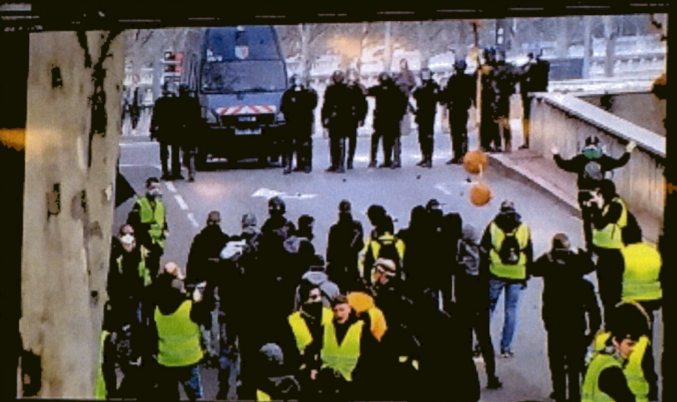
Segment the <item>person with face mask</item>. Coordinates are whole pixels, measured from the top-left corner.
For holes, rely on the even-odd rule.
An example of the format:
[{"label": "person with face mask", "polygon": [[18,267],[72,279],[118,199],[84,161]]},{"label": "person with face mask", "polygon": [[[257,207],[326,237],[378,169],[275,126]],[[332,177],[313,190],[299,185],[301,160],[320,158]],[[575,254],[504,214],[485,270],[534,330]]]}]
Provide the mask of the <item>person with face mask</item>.
[{"label": "person with face mask", "polygon": [[458,59],[454,64],[455,74],[450,77],[441,95],[441,97],[447,105],[449,116],[449,123],[451,139],[451,149],[452,157],[446,164],[460,164],[468,150],[468,136],[467,127],[470,107],[475,103],[476,91],[476,77],[464,73],[468,65],[464,59]]},{"label": "person with face mask", "polygon": [[302,78],[297,75],[293,75],[290,80],[291,86],[283,95],[280,109],[285,118],[284,153],[283,157],[284,169],[284,174],[291,174],[294,156],[296,154],[296,167],[293,171],[303,171],[310,174],[312,167],[312,126],[314,118],[313,110],[317,107],[318,99],[317,93],[312,89],[305,86]]},{"label": "person with face mask", "polygon": [[429,69],[425,68],[420,72],[421,85],[413,91],[413,95],[417,106],[415,111],[416,121],[418,128],[418,138],[422,156],[422,160],[416,165],[427,168],[432,168],[432,158],[434,146],[434,125],[437,108],[437,104],[440,98],[440,86],[432,79],[432,73]]},{"label": "person with face mask", "polygon": [[553,147],[551,151],[554,159],[558,167],[563,170],[577,174],[578,200],[583,216],[584,228],[586,243],[588,250],[592,245],[591,211],[589,202],[595,189],[606,177],[607,173],[628,163],[632,152],[636,147],[636,142],[630,141],[626,147],[626,151],[620,158],[616,159],[608,155],[603,151],[602,144],[597,136],[590,136],[585,141],[585,145],[579,154],[570,159],[565,159],[560,156],[558,147]]},{"label": "person with face mask", "polygon": [[343,71],[337,70],[332,75],[332,83],[327,87],[324,97],[324,102],[321,113],[322,121],[323,126],[329,130],[331,166],[325,171],[336,173],[345,173],[346,149],[346,139],[351,131],[357,123],[353,115],[353,97],[350,90],[345,82],[345,77]]},{"label": "person with face mask", "polygon": [[150,271],[150,276],[153,277],[157,276],[160,266],[160,258],[164,253],[165,241],[169,233],[168,225],[166,217],[166,209],[162,199],[162,193],[160,183],[156,177],[151,177],[146,180],[146,195],[137,198],[128,216],[127,223],[133,227],[137,238],[137,242],[145,247],[149,251],[146,260],[146,266]]},{"label": "person with face mask", "polygon": [[353,168],[353,164],[357,141],[357,128],[363,126],[368,110],[368,105],[365,94],[366,94],[366,89],[360,83],[359,73],[354,69],[348,69],[348,88],[351,90],[352,98],[351,104],[352,108],[352,117],[351,121],[358,124],[353,125],[348,133],[348,143],[347,166],[349,170]]},{"label": "person with face mask", "polygon": [[406,112],[408,104],[408,98],[396,84],[387,72],[382,72],[378,78],[379,84],[368,89],[367,96],[371,96],[375,98],[375,108],[373,114],[373,133],[371,139],[371,155],[369,167],[373,168],[377,166],[377,159],[378,143],[382,139],[383,143],[384,163],[378,167],[393,168],[401,168],[401,150],[399,144],[401,134],[400,127],[402,119]]}]

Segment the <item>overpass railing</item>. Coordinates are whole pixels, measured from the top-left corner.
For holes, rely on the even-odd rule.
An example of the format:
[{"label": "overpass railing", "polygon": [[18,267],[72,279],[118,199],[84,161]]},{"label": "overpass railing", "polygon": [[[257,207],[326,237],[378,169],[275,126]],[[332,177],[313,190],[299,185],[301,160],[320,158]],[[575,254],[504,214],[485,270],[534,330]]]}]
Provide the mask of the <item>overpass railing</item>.
[{"label": "overpass railing", "polygon": [[666,152],[666,138],[627,121],[569,94],[547,93],[539,93],[533,98],[530,123],[531,147],[535,152],[549,158],[552,146],[558,147],[562,156],[566,158],[572,157],[582,149],[585,139],[592,135],[598,136],[606,148],[606,153],[614,157],[621,157],[629,141],[635,141],[638,145],[627,165],[614,171],[612,178],[616,185],[618,191],[633,212],[646,214],[659,221],[662,228],[666,187],[664,175]]}]

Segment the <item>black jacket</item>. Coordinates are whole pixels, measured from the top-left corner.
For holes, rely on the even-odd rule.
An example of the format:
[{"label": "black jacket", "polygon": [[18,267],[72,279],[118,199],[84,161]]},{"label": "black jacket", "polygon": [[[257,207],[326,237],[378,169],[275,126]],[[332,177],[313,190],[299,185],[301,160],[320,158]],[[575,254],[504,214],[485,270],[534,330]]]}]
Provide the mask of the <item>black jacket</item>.
[{"label": "black jacket", "polygon": [[318,99],[317,93],[312,89],[301,86],[298,91],[295,86],[287,90],[283,95],[281,103],[281,111],[284,115],[287,124],[309,124],[313,122],[314,116],[314,109],[317,107]]},{"label": "black jacket", "polygon": [[413,96],[416,101],[417,106],[416,115],[416,120],[417,124],[428,122],[433,122],[437,109],[437,104],[440,98],[440,87],[433,79],[424,81],[422,86],[417,87],[413,92]]},{"label": "black jacket", "polygon": [[401,121],[407,109],[408,104],[408,100],[405,94],[390,80],[383,85],[372,86],[368,90],[367,95],[375,97],[376,103],[374,111],[374,129],[377,130],[397,124]]},{"label": "black jacket", "polygon": [[[555,154],[554,159],[558,167],[566,171],[577,173],[578,177],[577,184],[579,189],[584,190],[593,190],[600,183],[594,180],[584,178],[585,167],[590,160],[581,154],[577,155],[571,159],[564,159],[559,154]],[[613,158],[607,155],[603,155],[600,159],[596,160],[600,165],[602,172],[604,173],[623,166],[630,160],[630,153],[626,152],[618,159]]]},{"label": "black jacket", "polygon": [[214,279],[214,273],[220,261],[220,253],[229,240],[229,236],[223,232],[220,226],[216,225],[208,225],[194,238],[189,252],[186,269],[186,284],[193,285],[203,281],[209,281]]},{"label": "black jacket", "polygon": [[451,113],[466,113],[475,102],[476,92],[476,77],[472,75],[462,74],[457,74],[450,77],[441,95],[443,101],[446,102]]},{"label": "black jacket", "polygon": [[357,107],[355,93],[344,83],[333,83],[327,87],[324,96],[324,102],[322,107],[321,114],[323,124],[326,128],[335,129],[333,128],[341,129],[356,128],[359,119],[357,119],[354,111]]}]

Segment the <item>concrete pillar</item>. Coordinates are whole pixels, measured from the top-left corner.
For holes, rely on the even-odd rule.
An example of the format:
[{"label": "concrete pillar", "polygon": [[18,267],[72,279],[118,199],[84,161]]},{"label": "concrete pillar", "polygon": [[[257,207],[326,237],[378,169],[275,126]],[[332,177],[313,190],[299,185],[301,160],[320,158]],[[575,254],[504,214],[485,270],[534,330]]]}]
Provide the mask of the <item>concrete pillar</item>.
[{"label": "concrete pillar", "polygon": [[125,36],[107,32],[60,32],[32,34],[30,40],[26,137],[24,219],[22,274],[22,316],[19,327],[25,348],[42,358],[42,385],[38,396],[45,398],[93,398],[95,374],[98,364],[98,350],[104,304],[107,298],[106,286],[113,219],[115,171],[121,125],[120,94],[124,73],[124,56]]}]

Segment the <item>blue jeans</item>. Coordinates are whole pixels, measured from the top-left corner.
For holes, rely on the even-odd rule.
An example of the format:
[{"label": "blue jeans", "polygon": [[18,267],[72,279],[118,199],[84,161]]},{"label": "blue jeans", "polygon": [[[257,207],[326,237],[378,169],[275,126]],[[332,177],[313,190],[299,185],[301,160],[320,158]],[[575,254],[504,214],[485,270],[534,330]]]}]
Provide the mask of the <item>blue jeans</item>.
[{"label": "blue jeans", "polygon": [[503,290],[505,287],[505,316],[500,347],[502,352],[506,351],[510,353],[515,330],[517,326],[519,307],[520,293],[524,289],[525,285],[521,283],[509,283],[496,279],[491,278],[489,284],[490,312],[492,317],[498,301]]},{"label": "blue jeans", "polygon": [[159,400],[179,400],[180,396],[178,386],[179,382],[183,387],[188,399],[192,401],[202,399],[203,395],[200,373],[200,368],[199,364],[182,367],[166,367],[158,364],[156,367],[156,381],[158,388]]}]

